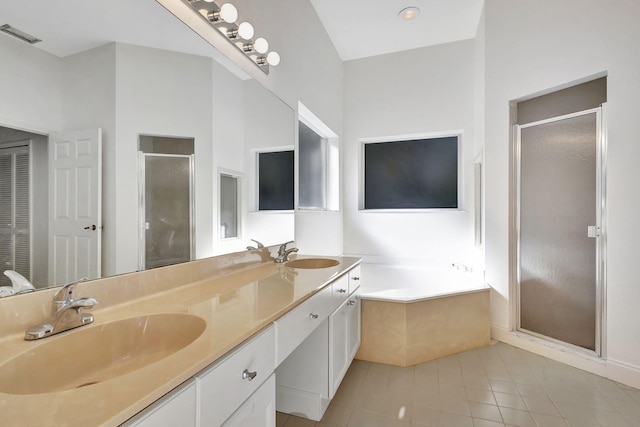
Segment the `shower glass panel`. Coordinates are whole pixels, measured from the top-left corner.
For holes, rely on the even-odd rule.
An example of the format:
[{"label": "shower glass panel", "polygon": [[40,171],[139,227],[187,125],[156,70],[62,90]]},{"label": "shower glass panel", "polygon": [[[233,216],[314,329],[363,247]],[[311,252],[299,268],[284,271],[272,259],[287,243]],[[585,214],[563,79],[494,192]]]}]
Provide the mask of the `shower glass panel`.
[{"label": "shower glass panel", "polygon": [[144,222],[144,268],[153,268],[192,260],[192,185],[193,163],[192,156],[182,155],[150,154],[143,152],[144,164],[143,202]]},{"label": "shower glass panel", "polygon": [[[599,219],[597,212],[599,196],[598,178],[598,111],[592,110],[585,114],[566,116],[519,127],[519,253],[519,328],[530,332],[592,350],[597,351],[597,326],[598,252],[595,232]],[[589,238],[588,228],[593,227]]]}]

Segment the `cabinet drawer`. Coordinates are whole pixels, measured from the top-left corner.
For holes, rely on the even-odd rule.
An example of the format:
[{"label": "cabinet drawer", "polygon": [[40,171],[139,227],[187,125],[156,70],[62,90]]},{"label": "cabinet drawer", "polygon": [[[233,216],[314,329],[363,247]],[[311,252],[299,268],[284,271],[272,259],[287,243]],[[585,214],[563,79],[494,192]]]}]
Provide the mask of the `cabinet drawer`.
[{"label": "cabinet drawer", "polygon": [[353,293],[360,285],[361,279],[361,267],[362,266],[358,265],[351,270],[350,270],[348,274],[349,280],[349,294]]},{"label": "cabinet drawer", "polygon": [[123,427],[171,427],[179,425],[186,427],[194,427],[197,425],[196,420],[196,385],[194,379],[190,379],[176,388],[120,426]]},{"label": "cabinet drawer", "polygon": [[200,418],[202,426],[219,426],[272,374],[275,368],[275,328],[272,326],[229,355],[222,361],[196,375],[200,388]]},{"label": "cabinet drawer", "polygon": [[343,275],[334,282],[333,282],[331,286],[332,290],[332,299],[333,303],[332,308],[332,312],[336,310],[350,295],[349,288],[349,280],[347,275]]},{"label": "cabinet drawer", "polygon": [[302,343],[328,316],[332,308],[332,290],[331,286],[327,286],[318,293],[275,322],[276,330],[276,366],[286,359],[298,345]]}]

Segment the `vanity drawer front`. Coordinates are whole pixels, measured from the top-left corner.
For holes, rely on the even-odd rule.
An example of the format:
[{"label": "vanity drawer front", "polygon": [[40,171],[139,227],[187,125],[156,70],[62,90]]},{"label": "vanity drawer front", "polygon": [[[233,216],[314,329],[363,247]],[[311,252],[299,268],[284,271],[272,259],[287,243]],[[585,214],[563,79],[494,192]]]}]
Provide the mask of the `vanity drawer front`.
[{"label": "vanity drawer front", "polygon": [[300,344],[328,317],[332,310],[332,287],[328,286],[275,322],[276,328],[276,366],[286,359],[295,349]]},{"label": "vanity drawer front", "polygon": [[331,286],[332,290],[332,297],[333,303],[332,308],[332,312],[336,310],[350,295],[349,288],[349,279],[347,275],[343,275],[334,282],[333,282]]},{"label": "vanity drawer front", "polygon": [[200,418],[202,426],[219,426],[257,389],[273,372],[275,368],[275,328],[271,325],[269,328],[215,365],[196,375],[200,388]]},{"label": "vanity drawer front", "polygon": [[358,265],[351,270],[350,270],[348,274],[349,280],[349,294],[353,293],[360,285],[361,283],[361,267],[362,266]]}]

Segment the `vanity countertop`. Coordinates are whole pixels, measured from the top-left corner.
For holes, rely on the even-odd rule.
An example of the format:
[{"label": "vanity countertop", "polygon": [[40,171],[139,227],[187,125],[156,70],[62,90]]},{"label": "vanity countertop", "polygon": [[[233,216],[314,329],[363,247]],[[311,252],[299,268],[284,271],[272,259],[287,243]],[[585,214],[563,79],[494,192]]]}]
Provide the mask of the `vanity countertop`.
[{"label": "vanity countertop", "polygon": [[[100,327],[108,323],[129,318],[162,313],[186,313],[198,316],[207,322],[203,333],[189,345],[165,358],[134,371],[105,381],[75,389],[38,394],[0,394],[0,424],[20,426],[116,426],[122,423],[263,329],[320,290],[336,278],[360,263],[360,257],[323,257],[339,260],[339,266],[315,269],[293,269],[271,261],[263,262],[223,275],[191,283],[102,309],[92,309],[96,319],[93,324],[36,341],[24,341],[22,335],[14,334],[0,340],[0,366],[13,358],[52,340],[64,339],[66,334]],[[59,363],[71,363],[83,357],[83,348],[69,348],[64,360],[51,360],[51,370]]]}]

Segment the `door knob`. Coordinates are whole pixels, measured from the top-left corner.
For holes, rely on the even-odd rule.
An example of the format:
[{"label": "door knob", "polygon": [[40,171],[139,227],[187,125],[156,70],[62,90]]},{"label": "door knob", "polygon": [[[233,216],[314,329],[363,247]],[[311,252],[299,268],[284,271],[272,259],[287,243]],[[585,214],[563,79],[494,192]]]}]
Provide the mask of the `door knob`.
[{"label": "door knob", "polygon": [[90,230],[95,231],[97,228],[95,224],[90,226],[84,227],[85,230]]}]

